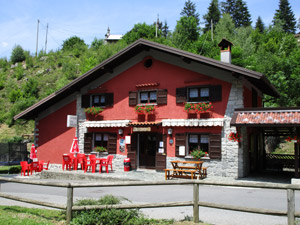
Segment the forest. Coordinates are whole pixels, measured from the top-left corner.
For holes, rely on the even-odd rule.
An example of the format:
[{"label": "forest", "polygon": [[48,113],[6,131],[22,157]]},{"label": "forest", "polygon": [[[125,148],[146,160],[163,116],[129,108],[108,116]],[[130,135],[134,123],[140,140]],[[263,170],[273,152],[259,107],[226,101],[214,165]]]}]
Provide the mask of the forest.
[{"label": "forest", "polygon": [[20,120],[14,121],[13,117],[35,103],[61,88],[138,39],[142,38],[211,58],[220,60],[218,43],[225,38],[234,44],[232,51],[232,64],[263,73],[279,91],[281,98],[264,97],[264,107],[280,106],[285,107],[300,106],[300,96],[297,92],[300,88],[300,37],[295,34],[300,27],[300,18],[296,19],[288,0],[278,0],[278,8],[274,14],[272,24],[266,26],[259,16],[256,21],[251,21],[251,16],[246,3],[242,0],[228,0],[220,2],[216,0],[211,0],[210,4],[205,15],[198,15],[196,3],[188,0],[184,4],[179,18],[173,31],[169,30],[167,21],[154,21],[153,24],[139,23],[126,33],[121,40],[114,44],[105,44],[104,39],[95,38],[89,46],[80,37],[74,36],[65,40],[59,50],[46,52],[40,51],[37,56],[24,49],[20,45],[16,45],[11,53],[10,59],[0,57],[0,142],[20,141],[23,134],[33,134],[34,121],[24,121]]}]

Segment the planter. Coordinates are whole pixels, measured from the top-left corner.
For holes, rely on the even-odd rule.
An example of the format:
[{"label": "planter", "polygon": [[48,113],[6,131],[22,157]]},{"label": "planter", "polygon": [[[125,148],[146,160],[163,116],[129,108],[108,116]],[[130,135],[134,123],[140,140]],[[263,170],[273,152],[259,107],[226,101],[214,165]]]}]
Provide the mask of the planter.
[{"label": "planter", "polygon": [[88,121],[103,120],[103,116],[100,114],[93,115],[93,114],[86,113],[86,118]]},{"label": "planter", "polygon": [[99,156],[100,158],[103,157],[107,157],[108,156],[108,152],[98,152],[99,154],[98,158]]}]

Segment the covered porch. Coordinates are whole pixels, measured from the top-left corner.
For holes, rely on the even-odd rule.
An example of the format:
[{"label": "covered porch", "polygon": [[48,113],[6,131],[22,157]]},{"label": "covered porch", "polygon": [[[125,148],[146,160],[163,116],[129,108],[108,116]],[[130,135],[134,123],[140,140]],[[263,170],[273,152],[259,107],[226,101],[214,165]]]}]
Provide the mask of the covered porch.
[{"label": "covered porch", "polygon": [[[241,109],[236,109],[231,121],[231,126],[235,126],[238,132],[242,134],[241,143],[245,149],[245,154],[244,167],[247,168],[247,175],[256,174],[265,174],[266,172],[281,175],[291,176],[295,178],[299,178],[299,153],[300,131],[300,108],[251,108],[247,109],[243,108]],[[292,142],[293,151],[289,154],[274,154],[267,148],[267,144],[271,137],[276,140],[280,139],[285,140],[287,139]]]}]

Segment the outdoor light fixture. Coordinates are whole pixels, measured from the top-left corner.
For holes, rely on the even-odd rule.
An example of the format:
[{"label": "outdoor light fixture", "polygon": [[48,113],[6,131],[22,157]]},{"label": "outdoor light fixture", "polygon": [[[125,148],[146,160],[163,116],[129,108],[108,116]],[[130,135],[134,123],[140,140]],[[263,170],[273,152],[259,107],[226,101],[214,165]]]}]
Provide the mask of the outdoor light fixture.
[{"label": "outdoor light fixture", "polygon": [[171,137],[173,132],[172,128],[170,128],[168,129],[168,133]]},{"label": "outdoor light fixture", "polygon": [[123,129],[119,129],[118,132],[118,134],[122,136],[123,134]]}]

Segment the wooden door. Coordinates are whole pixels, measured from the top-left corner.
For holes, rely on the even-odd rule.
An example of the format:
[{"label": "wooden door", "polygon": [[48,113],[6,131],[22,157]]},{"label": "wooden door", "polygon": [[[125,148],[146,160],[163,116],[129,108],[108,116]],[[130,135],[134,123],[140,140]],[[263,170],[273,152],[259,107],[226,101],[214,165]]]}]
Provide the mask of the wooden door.
[{"label": "wooden door", "polygon": [[137,134],[135,133],[131,135],[131,144],[127,145],[127,151],[128,149],[127,156],[129,158],[131,162],[131,169],[137,169]]},{"label": "wooden door", "polygon": [[163,135],[159,134],[158,137],[159,135],[159,140],[162,141],[163,141],[164,145],[164,153],[158,153],[157,151],[156,156],[156,170],[159,171],[164,171],[162,170],[166,169],[166,135]]}]

